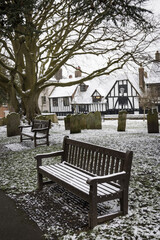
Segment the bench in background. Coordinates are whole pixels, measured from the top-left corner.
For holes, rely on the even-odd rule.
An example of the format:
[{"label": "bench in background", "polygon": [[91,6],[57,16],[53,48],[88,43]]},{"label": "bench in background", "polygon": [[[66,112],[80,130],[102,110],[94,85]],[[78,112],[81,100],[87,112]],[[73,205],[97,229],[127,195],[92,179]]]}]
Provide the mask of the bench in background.
[{"label": "bench in background", "polygon": [[[63,149],[64,150],[50,153],[40,154],[35,157],[37,161],[38,185],[39,191],[46,182],[43,181],[43,177],[46,177],[62,186],[71,192],[89,203],[89,227],[92,228],[98,224],[103,222],[128,213],[128,192],[130,175],[133,152],[132,151],[122,152],[91,144],[73,140],[65,136],[63,143]],[[109,215],[97,216],[97,204],[114,199],[120,199],[120,210]],[[42,165],[42,159],[47,158],[52,158],[57,156],[61,156],[62,160],[61,162],[53,165]]]},{"label": "bench in background", "polygon": [[[25,140],[33,140],[34,142],[34,146],[47,144],[48,147],[49,143],[49,131],[51,124],[51,120],[42,120],[34,119],[32,123],[32,125],[23,125],[19,126],[20,130],[20,142],[24,141]],[[43,139],[45,140],[44,142],[40,141],[40,143],[36,142],[38,141]]]}]

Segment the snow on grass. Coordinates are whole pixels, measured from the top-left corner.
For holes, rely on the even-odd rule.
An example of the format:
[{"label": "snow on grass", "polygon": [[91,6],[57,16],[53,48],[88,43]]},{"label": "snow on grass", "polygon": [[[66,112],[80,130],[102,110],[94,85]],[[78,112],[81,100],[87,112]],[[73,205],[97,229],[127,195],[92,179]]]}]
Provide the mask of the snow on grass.
[{"label": "snow on grass", "polygon": [[18,143],[13,143],[11,144],[4,145],[10,150],[15,151],[21,151],[29,148],[25,146],[21,146],[23,145]]},{"label": "snow on grass", "polygon": [[[54,124],[50,132],[50,147],[44,146],[34,148],[32,141],[27,141],[19,144],[19,136],[6,138],[6,127],[0,127],[0,188],[5,190],[13,198],[19,203],[44,232],[47,239],[62,239],[66,240],[73,239],[81,239],[110,240],[114,239],[118,240],[129,240],[160,239],[160,235],[159,224],[160,220],[159,211],[159,193],[160,187],[159,175],[160,153],[160,134],[147,134],[147,121],[139,120],[127,120],[126,132],[117,132],[117,120],[104,120],[102,130],[84,130],[80,133],[71,135],[69,131],[64,129],[64,122],[59,120],[59,124]],[[87,223],[87,210],[83,212],[83,203],[80,208],[81,203],[77,203],[74,199],[70,202],[66,192],[62,190],[57,192],[55,188],[47,186],[41,193],[36,192],[37,183],[36,168],[36,162],[34,158],[35,154],[53,151],[61,149],[63,137],[67,135],[71,138],[93,143],[123,151],[132,150],[134,153],[129,193],[129,212],[127,216],[120,217],[96,227],[90,231],[85,228],[82,224]],[[57,157],[54,162],[61,161]]]}]

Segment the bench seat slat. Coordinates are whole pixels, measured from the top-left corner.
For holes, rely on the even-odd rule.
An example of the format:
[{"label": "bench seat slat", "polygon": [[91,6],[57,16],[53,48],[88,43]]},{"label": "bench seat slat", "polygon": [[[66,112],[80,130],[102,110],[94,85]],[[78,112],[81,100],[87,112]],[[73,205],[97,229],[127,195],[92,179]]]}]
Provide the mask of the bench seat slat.
[{"label": "bench seat slat", "polygon": [[86,182],[87,178],[84,180],[73,174],[72,173],[74,172],[70,173],[66,172],[64,168],[64,170],[60,168],[58,167],[60,166],[55,166],[51,165],[53,166],[47,166],[47,169],[51,169],[49,170],[52,171],[53,174],[57,174],[56,175],[61,177],[62,176],[63,176],[66,182],[71,182],[73,186],[75,183],[75,187],[76,185],[79,186],[81,187],[79,188],[83,188],[88,191],[89,187],[90,186],[86,185]]},{"label": "bench seat slat", "polygon": [[[61,175],[62,174],[66,176],[67,181],[72,181],[72,182],[74,181],[75,182],[75,186],[85,189],[85,190],[89,195],[89,185],[86,184],[86,182],[89,176],[87,174],[86,177],[82,176],[81,177],[81,173],[80,171],[78,176],[77,171],[75,175],[73,169],[70,169],[70,171],[66,171],[65,167],[64,169],[60,164],[57,166],[58,165],[54,166],[52,164],[52,168],[50,168],[54,173],[54,171]],[[98,194],[99,196],[104,195],[109,195],[111,193],[115,193],[115,191],[113,191],[110,189],[110,185],[108,183],[108,188],[106,185],[105,187],[100,184],[99,183],[98,190]]]},{"label": "bench seat slat", "polygon": [[88,188],[88,192],[86,187],[87,185],[84,187],[78,183],[77,182],[76,183],[74,178],[74,180],[74,182],[72,178],[69,178],[65,175],[60,174],[58,171],[54,171],[54,176],[53,173],[53,169],[52,169],[47,166],[42,166],[44,167],[40,167],[40,170],[43,170],[41,171],[47,174],[48,172],[50,175],[51,177],[52,175],[53,181],[55,177],[56,178],[62,181],[68,185],[74,187],[76,189],[77,189],[82,192],[88,195],[89,190],[89,186]]},{"label": "bench seat slat", "polygon": [[[81,191],[82,191],[88,194],[89,196],[89,185],[86,184],[87,178],[88,180],[89,175],[86,174],[85,178],[83,175],[81,177],[81,173],[79,170],[79,176],[76,170],[76,174],[73,169],[70,169],[70,171],[66,171],[65,167],[61,164],[55,164],[57,165],[43,166],[39,168],[42,169],[47,172],[50,172],[50,174],[54,175],[67,183],[68,183]],[[98,196],[102,196],[106,195],[115,194],[120,189],[113,190],[112,185],[108,184],[104,185],[105,184],[99,184],[97,190],[97,192]]]},{"label": "bench seat slat", "polygon": [[[75,170],[75,168],[73,172],[73,168],[69,166],[68,166],[65,164],[60,164],[59,163],[58,168],[63,168],[64,170],[64,175],[66,171],[67,172],[68,172],[75,176],[77,176],[79,180],[84,179],[82,180],[86,181],[90,175],[84,173],[78,170]],[[106,190],[106,187],[110,193],[115,193],[115,191],[119,191],[120,187],[120,186],[118,187],[117,185],[115,188],[115,186],[111,184],[103,183],[104,184],[100,184],[98,185],[98,189],[99,189],[103,191],[103,189]]]}]

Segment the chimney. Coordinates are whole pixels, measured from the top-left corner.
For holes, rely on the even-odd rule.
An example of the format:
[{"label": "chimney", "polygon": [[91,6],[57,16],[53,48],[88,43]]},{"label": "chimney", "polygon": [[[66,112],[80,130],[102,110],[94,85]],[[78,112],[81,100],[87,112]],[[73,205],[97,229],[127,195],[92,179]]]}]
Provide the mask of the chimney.
[{"label": "chimney", "polygon": [[77,67],[75,73],[75,78],[80,77],[81,77],[81,69],[78,65],[78,69]]},{"label": "chimney", "polygon": [[62,75],[62,68],[60,68],[55,75],[55,77],[58,81],[59,80],[63,78]]},{"label": "chimney", "polygon": [[144,72],[144,67],[143,69],[142,64],[139,69],[139,86],[143,91],[145,87],[144,77],[145,73]]},{"label": "chimney", "polygon": [[155,54],[155,59],[156,61],[160,61],[160,53],[157,51]]}]

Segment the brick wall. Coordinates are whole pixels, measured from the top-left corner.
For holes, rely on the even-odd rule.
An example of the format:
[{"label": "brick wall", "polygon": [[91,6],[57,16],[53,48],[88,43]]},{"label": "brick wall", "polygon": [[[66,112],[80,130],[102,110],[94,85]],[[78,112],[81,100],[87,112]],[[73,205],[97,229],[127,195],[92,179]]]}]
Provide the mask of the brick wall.
[{"label": "brick wall", "polygon": [[0,118],[6,117],[5,116],[5,111],[9,109],[8,108],[7,106],[0,106]]}]

